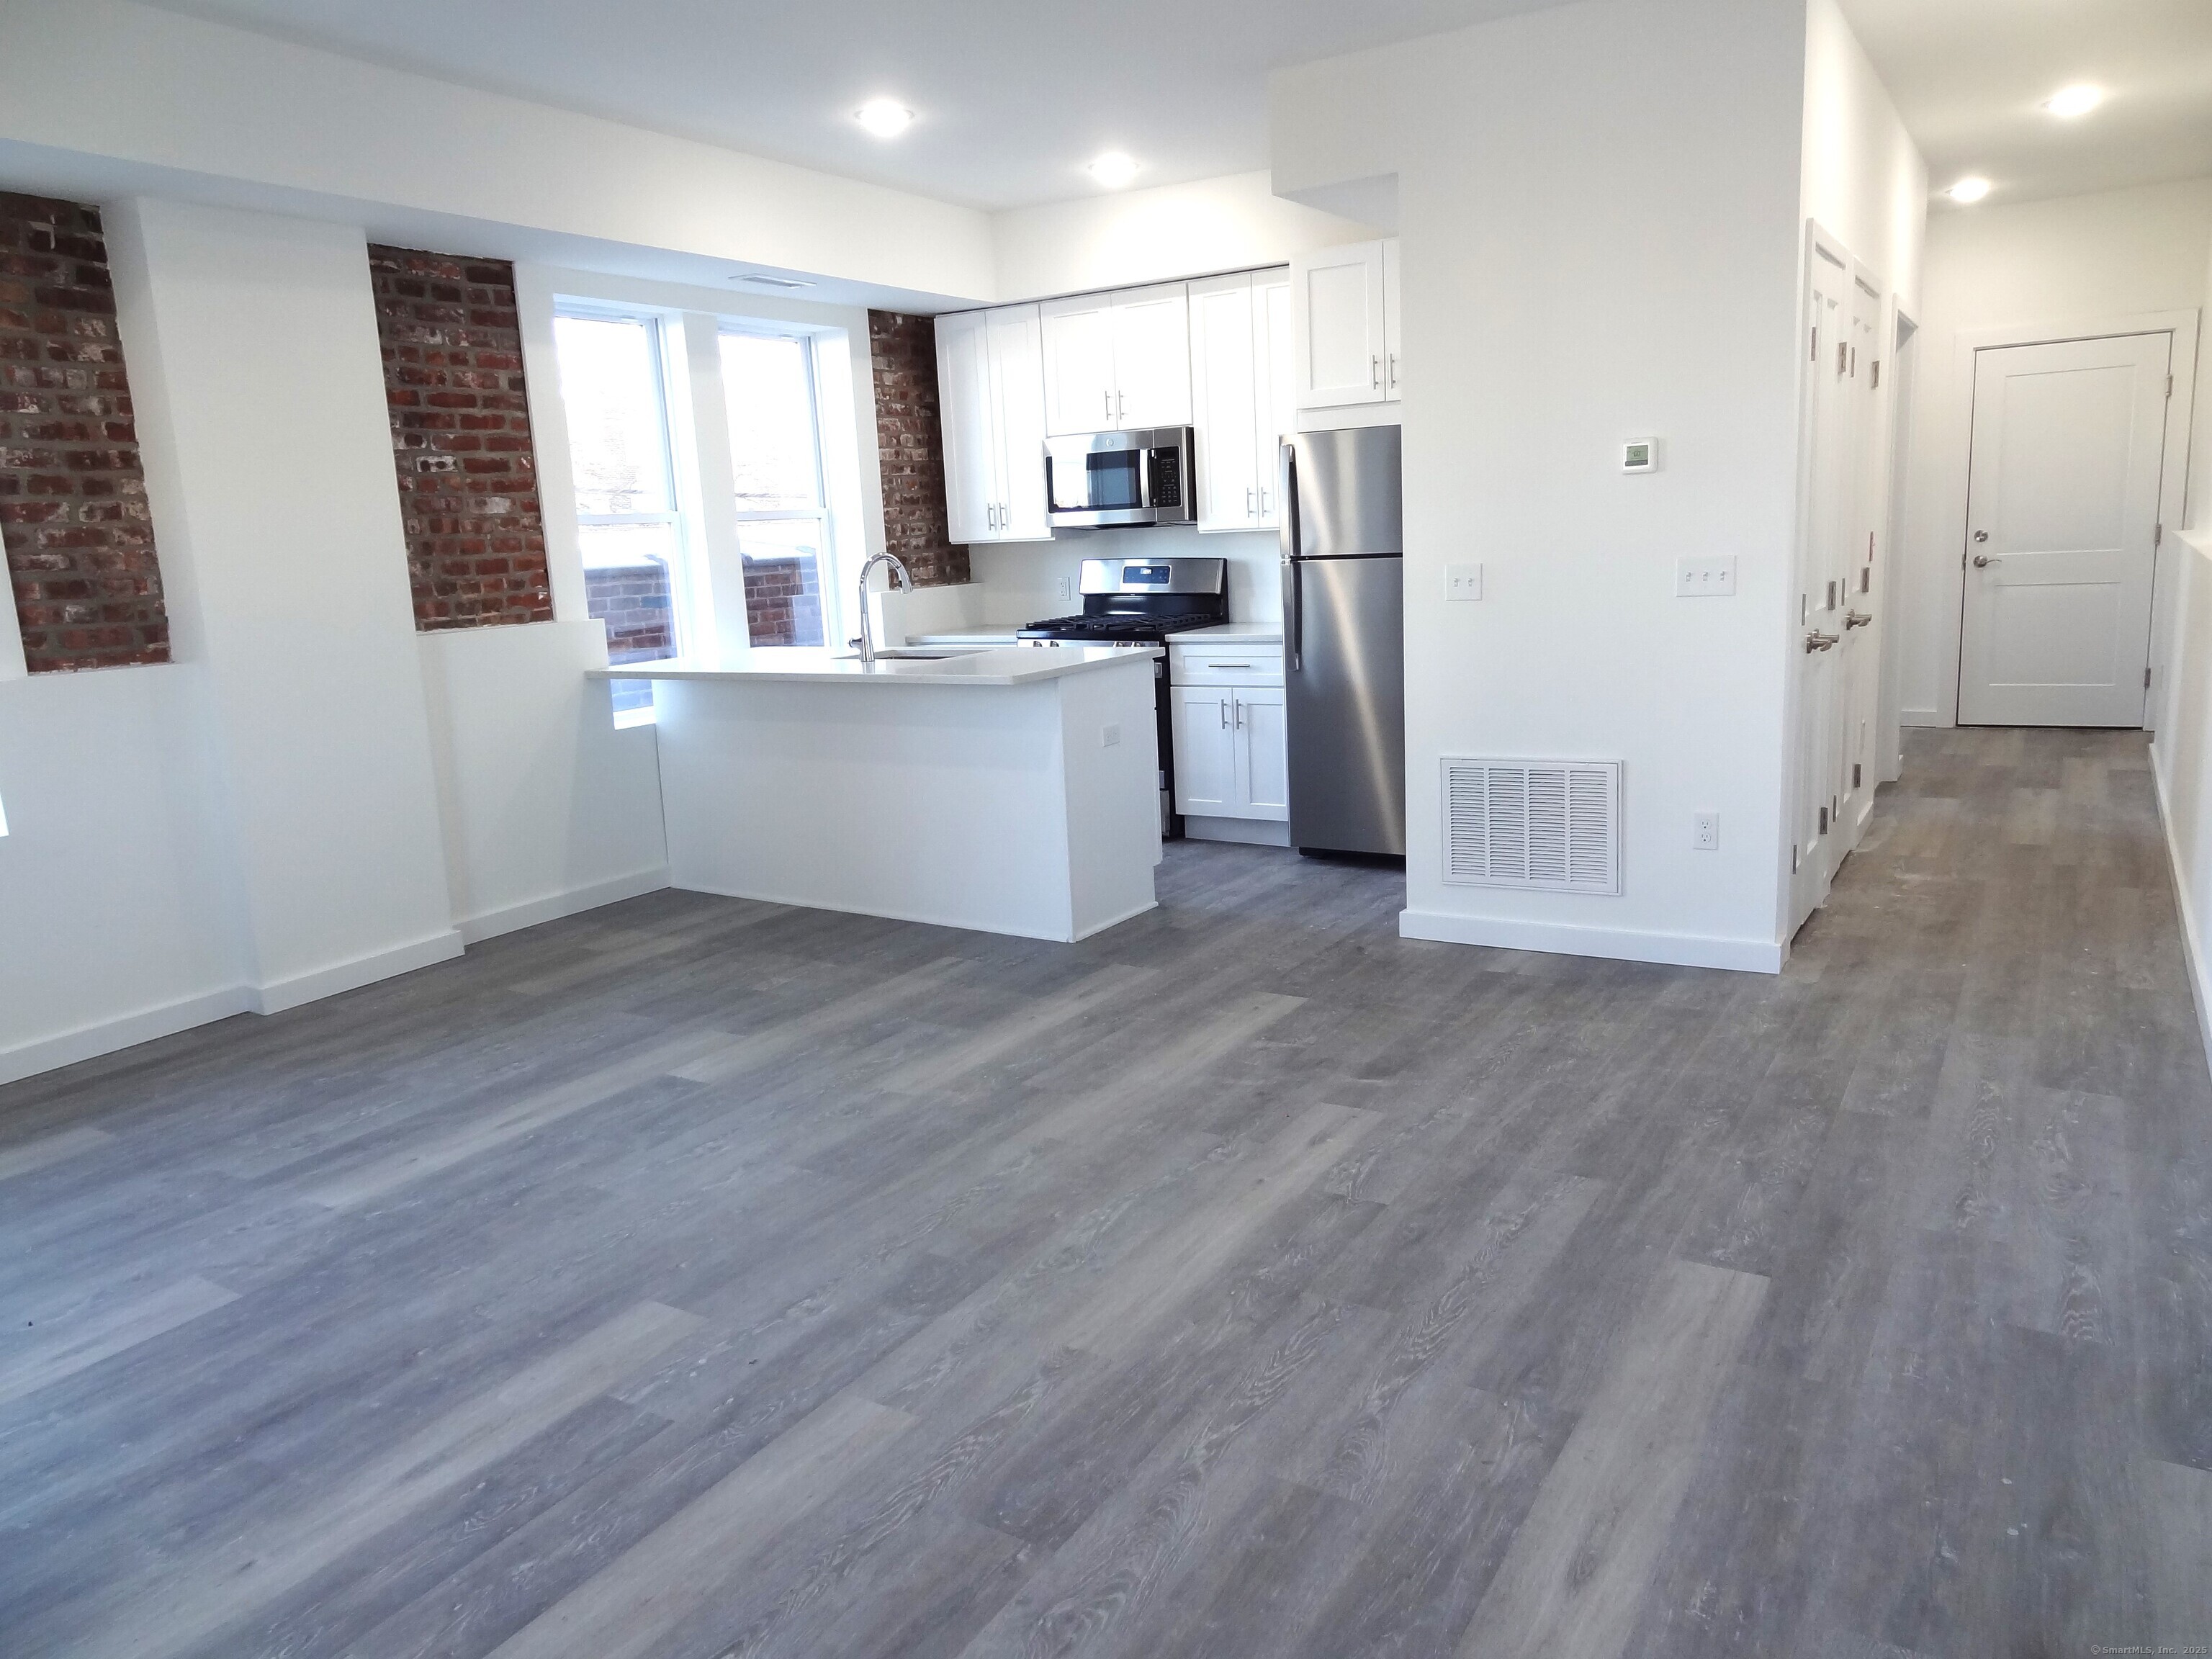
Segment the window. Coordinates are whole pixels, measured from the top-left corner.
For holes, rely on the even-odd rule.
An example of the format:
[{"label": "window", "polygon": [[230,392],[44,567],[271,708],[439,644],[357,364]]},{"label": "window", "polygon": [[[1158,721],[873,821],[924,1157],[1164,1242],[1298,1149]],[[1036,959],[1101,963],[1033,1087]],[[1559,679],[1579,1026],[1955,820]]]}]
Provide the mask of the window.
[{"label": "window", "polygon": [[[589,614],[606,623],[610,662],[615,664],[667,658],[684,648],[684,545],[671,460],[659,325],[654,319],[562,313],[554,319],[562,392],[568,429]],[[617,716],[652,707],[649,681],[615,681],[612,684]]]},{"label": "window", "polygon": [[738,544],[742,557],[749,637],[752,647],[819,647],[830,642],[837,618],[834,599],[825,600],[825,584],[834,583],[830,518],[824,491],[813,341],[805,336],[727,331],[720,335],[720,364],[728,411]]}]

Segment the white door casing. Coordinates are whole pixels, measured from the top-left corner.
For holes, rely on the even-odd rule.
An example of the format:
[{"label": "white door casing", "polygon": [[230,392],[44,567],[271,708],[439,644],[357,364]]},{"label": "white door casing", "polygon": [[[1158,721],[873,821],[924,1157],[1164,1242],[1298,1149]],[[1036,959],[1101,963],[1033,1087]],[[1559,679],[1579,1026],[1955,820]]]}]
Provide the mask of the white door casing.
[{"label": "white door casing", "polygon": [[1964,724],[2140,727],[2143,724],[2172,343],[2171,332],[2160,331],[1986,349],[1976,352],[1967,516],[1960,565],[1963,589],[1958,719]]}]

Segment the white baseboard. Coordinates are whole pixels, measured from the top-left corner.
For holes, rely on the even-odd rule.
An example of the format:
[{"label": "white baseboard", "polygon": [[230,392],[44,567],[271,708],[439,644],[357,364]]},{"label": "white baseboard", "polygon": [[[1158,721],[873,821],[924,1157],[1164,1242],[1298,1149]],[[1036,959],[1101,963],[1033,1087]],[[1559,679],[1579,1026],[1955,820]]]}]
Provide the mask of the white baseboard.
[{"label": "white baseboard", "polygon": [[1491,918],[1477,918],[1408,908],[1401,914],[1400,933],[1409,939],[1674,965],[1771,974],[1779,974],[1786,959],[1786,946],[1779,942],[1646,932]]},{"label": "white baseboard", "polygon": [[232,987],[138,1012],[0,1050],[0,1084],[6,1084],[91,1059],[230,1016],[252,1011],[252,995],[246,987]]},{"label": "white baseboard", "polygon": [[2200,1025],[2200,1036],[2209,1060],[2212,1061],[2212,973],[2209,973],[2203,939],[2191,899],[2180,849],[2174,837],[2166,786],[2162,757],[2154,741],[2150,746],[2151,771],[2164,838],[2166,844],[2184,945],[2185,962]]},{"label": "white baseboard", "polygon": [[263,1014],[272,1014],[460,956],[465,947],[459,930],[449,928],[415,941],[248,989],[250,1010]]},{"label": "white baseboard", "polygon": [[463,941],[471,944],[664,889],[672,885],[668,866],[664,864],[560,893],[464,918],[457,923]]},{"label": "white baseboard", "polygon": [[1289,824],[1285,821],[1185,816],[1185,836],[1189,839],[1286,848],[1291,845]]}]

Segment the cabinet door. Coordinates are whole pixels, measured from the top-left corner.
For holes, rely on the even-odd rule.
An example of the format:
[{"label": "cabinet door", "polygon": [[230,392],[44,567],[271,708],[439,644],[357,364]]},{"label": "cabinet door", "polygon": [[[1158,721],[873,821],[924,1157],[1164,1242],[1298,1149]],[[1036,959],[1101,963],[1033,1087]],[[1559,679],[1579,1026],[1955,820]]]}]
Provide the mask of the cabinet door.
[{"label": "cabinet door", "polygon": [[936,326],[949,540],[956,545],[997,539],[999,488],[993,382],[988,350],[986,313],[963,313],[939,316]]},{"label": "cabinet door", "polygon": [[1033,304],[998,309],[989,313],[988,341],[995,398],[1000,490],[999,532],[1000,539],[1036,540],[1050,538],[1042,453],[1047,428],[1039,307]]},{"label": "cabinet door", "polygon": [[1186,283],[1175,283],[1122,291],[1115,296],[1114,319],[1115,426],[1125,429],[1187,425],[1192,422],[1191,353]]},{"label": "cabinet door", "polygon": [[1237,741],[1237,817],[1287,821],[1287,750],[1284,691],[1279,689],[1240,688],[1236,692],[1232,717]]},{"label": "cabinet door", "polygon": [[1050,436],[1111,429],[1115,425],[1115,360],[1112,296],[1095,295],[1051,301],[1039,307],[1046,427]]},{"label": "cabinet door", "polygon": [[1260,479],[1256,468],[1259,412],[1256,389],[1263,368],[1255,361],[1254,283],[1247,274],[1194,281],[1189,286],[1192,390],[1200,532],[1253,529],[1258,521]]},{"label": "cabinet door", "polygon": [[1294,368],[1298,409],[1334,407],[1382,401],[1384,342],[1382,242],[1374,241],[1341,246],[1298,257],[1293,263]]},{"label": "cabinet door", "polygon": [[1234,691],[1227,687],[1174,688],[1174,760],[1176,810],[1183,813],[1212,817],[1237,816],[1237,730],[1232,726]]},{"label": "cabinet door", "polygon": [[1255,273],[1253,279],[1253,318],[1255,335],[1255,400],[1260,417],[1255,432],[1259,514],[1255,527],[1276,528],[1280,521],[1279,448],[1282,439],[1295,430],[1292,302],[1287,269]]},{"label": "cabinet door", "polygon": [[1383,384],[1386,401],[1399,400],[1401,350],[1400,241],[1395,237],[1385,240],[1382,245],[1384,362]]}]

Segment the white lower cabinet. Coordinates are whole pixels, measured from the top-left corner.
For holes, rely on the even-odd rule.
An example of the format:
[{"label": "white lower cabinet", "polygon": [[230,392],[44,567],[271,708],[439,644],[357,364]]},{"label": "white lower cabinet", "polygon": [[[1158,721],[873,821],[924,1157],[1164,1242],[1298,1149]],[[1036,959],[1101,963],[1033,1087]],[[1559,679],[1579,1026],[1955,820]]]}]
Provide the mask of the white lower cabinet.
[{"label": "white lower cabinet", "polygon": [[1194,681],[1172,684],[1176,811],[1188,817],[1287,822],[1287,750],[1279,647],[1243,645],[1234,651],[1241,666],[1250,664],[1249,675],[1231,677],[1225,664],[1212,664],[1207,658],[1224,654],[1218,650],[1194,658],[1181,646],[1171,653],[1170,675]]}]

